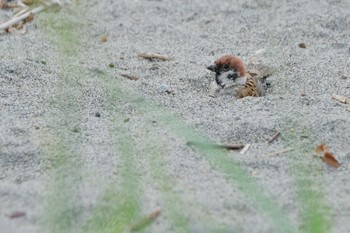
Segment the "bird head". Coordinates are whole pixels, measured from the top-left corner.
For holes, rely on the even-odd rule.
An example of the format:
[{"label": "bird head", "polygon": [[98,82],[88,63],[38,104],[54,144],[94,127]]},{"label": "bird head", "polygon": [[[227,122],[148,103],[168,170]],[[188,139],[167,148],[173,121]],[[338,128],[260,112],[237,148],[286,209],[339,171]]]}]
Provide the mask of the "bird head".
[{"label": "bird head", "polygon": [[237,83],[243,81],[244,83],[246,79],[242,80],[236,78],[245,77],[246,72],[245,66],[243,62],[239,57],[231,55],[224,55],[218,59],[211,65],[206,68],[216,73],[216,80],[219,85],[224,86],[229,80],[233,81]]}]

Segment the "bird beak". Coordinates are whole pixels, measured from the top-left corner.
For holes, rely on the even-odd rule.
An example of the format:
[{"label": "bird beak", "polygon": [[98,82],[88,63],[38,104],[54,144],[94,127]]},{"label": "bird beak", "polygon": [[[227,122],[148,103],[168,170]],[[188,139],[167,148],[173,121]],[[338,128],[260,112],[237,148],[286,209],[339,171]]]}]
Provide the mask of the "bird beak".
[{"label": "bird beak", "polygon": [[218,66],[215,64],[211,65],[206,68],[214,72],[218,72]]}]

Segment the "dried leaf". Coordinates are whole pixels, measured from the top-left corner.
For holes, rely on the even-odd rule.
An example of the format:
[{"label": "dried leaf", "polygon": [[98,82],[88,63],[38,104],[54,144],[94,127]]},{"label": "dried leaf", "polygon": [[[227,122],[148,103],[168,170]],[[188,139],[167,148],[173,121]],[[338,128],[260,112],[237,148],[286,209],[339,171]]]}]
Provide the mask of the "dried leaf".
[{"label": "dried leaf", "polygon": [[335,159],[333,155],[329,150],[329,148],[324,145],[326,144],[322,144],[318,146],[317,146],[315,150],[316,153],[321,156],[322,161],[326,163],[327,164],[332,167],[337,168],[340,166],[340,163]]},{"label": "dried leaf", "polygon": [[270,143],[274,141],[280,134],[280,131],[277,130],[273,136],[268,140],[268,143]]},{"label": "dried leaf", "polygon": [[325,152],[329,151],[327,147],[326,148],[325,144],[320,144],[322,145],[317,146],[315,150],[316,154],[322,154],[320,153]]},{"label": "dried leaf", "polygon": [[326,163],[327,164],[332,167],[337,168],[341,165],[340,164],[334,157],[331,152],[326,152],[322,158],[322,161]]}]

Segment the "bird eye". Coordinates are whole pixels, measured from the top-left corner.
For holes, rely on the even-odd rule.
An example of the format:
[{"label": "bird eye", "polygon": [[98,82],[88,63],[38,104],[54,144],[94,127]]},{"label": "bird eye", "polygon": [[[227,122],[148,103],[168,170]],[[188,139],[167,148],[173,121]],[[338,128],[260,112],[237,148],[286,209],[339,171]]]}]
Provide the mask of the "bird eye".
[{"label": "bird eye", "polygon": [[226,63],[223,67],[224,70],[228,70],[229,68],[229,67]]}]

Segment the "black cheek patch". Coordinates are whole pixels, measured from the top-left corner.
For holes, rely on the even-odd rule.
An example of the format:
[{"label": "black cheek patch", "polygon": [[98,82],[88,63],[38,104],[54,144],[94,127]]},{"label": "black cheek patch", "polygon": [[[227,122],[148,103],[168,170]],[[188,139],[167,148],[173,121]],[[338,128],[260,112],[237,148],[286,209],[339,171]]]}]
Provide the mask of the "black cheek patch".
[{"label": "black cheek patch", "polygon": [[237,74],[235,71],[232,75],[231,73],[229,74],[228,74],[227,78],[230,79],[234,80],[235,79],[239,76]]}]

